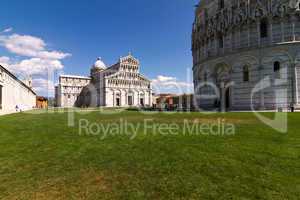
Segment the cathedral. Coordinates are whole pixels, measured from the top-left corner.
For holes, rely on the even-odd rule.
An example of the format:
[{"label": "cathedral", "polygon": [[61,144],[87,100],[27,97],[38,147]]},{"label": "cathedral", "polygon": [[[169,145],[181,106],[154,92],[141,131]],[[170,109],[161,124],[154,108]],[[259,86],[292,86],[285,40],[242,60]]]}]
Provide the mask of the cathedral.
[{"label": "cathedral", "polygon": [[117,63],[107,68],[100,57],[91,68],[90,73],[90,77],[67,75],[61,75],[59,78],[59,84],[55,88],[55,93],[56,103],[58,107],[147,107],[152,106],[152,94],[151,81],[149,80],[139,72],[140,68],[140,62],[130,54],[128,56],[120,58]]},{"label": "cathedral", "polygon": [[237,110],[257,110],[297,108],[300,103],[300,0],[201,0],[196,9],[192,33],[193,72],[196,98],[195,102],[199,107],[204,109]]}]

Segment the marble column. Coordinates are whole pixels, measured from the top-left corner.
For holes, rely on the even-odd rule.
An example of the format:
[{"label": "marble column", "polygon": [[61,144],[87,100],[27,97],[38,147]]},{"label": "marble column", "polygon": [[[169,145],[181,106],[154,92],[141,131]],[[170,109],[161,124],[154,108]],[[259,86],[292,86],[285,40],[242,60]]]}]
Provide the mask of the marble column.
[{"label": "marble column", "polygon": [[260,21],[257,21],[257,35],[258,39],[257,37],[258,45],[259,47],[261,44],[261,39],[260,26]]},{"label": "marble column", "polygon": [[231,53],[232,52],[234,48],[233,46],[234,42],[233,30],[231,30],[230,37],[231,42],[230,45],[231,43],[230,48]]},{"label": "marble column", "polygon": [[294,16],[293,15],[291,19],[292,27],[292,40],[295,41],[296,41],[295,26],[295,22],[296,24],[297,18]]},{"label": "marble column", "polygon": [[285,37],[284,28],[284,24],[282,20],[280,24],[281,24],[281,33],[282,39],[281,39],[283,43],[285,41]]},{"label": "marble column", "polygon": [[269,34],[270,38],[269,36],[270,40],[269,38],[271,46],[273,43],[273,22],[272,18],[268,18],[270,19],[268,20],[270,25],[269,30]]},{"label": "marble column", "polygon": [[221,82],[220,87],[220,92],[221,96],[220,107],[221,112],[226,112],[226,90],[224,82]]},{"label": "marble column", "polygon": [[293,105],[297,105],[298,103],[298,84],[297,69],[295,61],[293,64],[292,62],[292,68],[291,66],[292,72],[292,82],[293,98]]},{"label": "marble column", "polygon": [[247,43],[248,41],[247,46],[250,47],[251,39],[250,30],[251,32],[251,25],[248,25],[247,36]]},{"label": "marble column", "polygon": [[[264,79],[264,75],[263,70],[264,70],[262,62],[262,51],[260,47],[259,50],[259,64],[258,68],[259,72],[259,80],[260,78],[259,82],[262,84],[263,84],[262,80]],[[265,110],[264,91],[262,88],[259,92],[260,92],[260,110]],[[264,85],[261,85],[261,89],[262,87]]]}]

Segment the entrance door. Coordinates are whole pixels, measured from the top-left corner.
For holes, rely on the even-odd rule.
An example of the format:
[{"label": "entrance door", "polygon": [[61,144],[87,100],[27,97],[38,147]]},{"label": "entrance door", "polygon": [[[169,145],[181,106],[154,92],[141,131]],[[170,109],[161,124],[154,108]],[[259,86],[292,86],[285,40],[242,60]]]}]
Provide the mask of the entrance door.
[{"label": "entrance door", "polygon": [[133,105],[133,97],[132,96],[128,96],[128,105],[131,106]]},{"label": "entrance door", "polygon": [[143,106],[144,106],[144,99],[142,97],[140,100],[140,105]]},{"label": "entrance door", "polygon": [[230,89],[228,88],[226,89],[225,98],[225,103],[226,109],[230,108]]},{"label": "entrance door", "polygon": [[120,102],[120,98],[116,98],[116,104],[118,107],[121,106]]}]

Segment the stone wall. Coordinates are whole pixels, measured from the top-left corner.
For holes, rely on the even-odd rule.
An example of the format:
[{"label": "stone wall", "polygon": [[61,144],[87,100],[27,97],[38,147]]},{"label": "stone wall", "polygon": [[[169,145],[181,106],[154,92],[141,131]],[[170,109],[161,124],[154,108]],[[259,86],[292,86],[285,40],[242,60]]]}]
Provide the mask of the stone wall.
[{"label": "stone wall", "polygon": [[[299,104],[300,72],[300,63],[298,62],[300,53],[300,43],[296,43],[287,44],[276,47],[271,47],[258,50],[254,50],[232,54],[207,61],[194,69],[194,81],[195,85],[204,84],[207,82],[207,86],[200,86],[201,90],[195,89],[196,94],[215,94],[217,90],[220,93],[220,82],[218,79],[222,74],[218,72],[218,69],[224,67],[228,69],[229,81],[226,82],[231,82],[230,91],[230,109],[235,110],[250,110],[252,105],[256,109],[264,108],[267,109],[275,109],[281,107],[287,108],[292,103]],[[215,103],[215,99],[202,99],[198,104],[205,108],[212,108],[216,107]],[[244,81],[243,66],[249,66],[249,81]],[[280,67],[279,77],[277,77],[274,71],[274,62],[280,62],[281,69]],[[265,89],[255,92],[260,83],[264,83]],[[214,89],[209,85],[210,83],[217,87]]]},{"label": "stone wall", "polygon": [[32,90],[32,89],[27,86],[21,81],[19,80],[12,74],[4,68],[0,66],[0,94],[1,92],[0,99],[1,105],[0,110],[0,114],[6,114],[16,112],[16,106],[18,106],[19,110],[20,112],[20,110],[24,111],[33,109],[36,105],[36,95]]},{"label": "stone wall", "polygon": [[[300,15],[299,4],[288,0],[245,1],[239,0],[234,1],[226,0],[224,8],[220,8],[217,0],[213,1],[207,1],[203,0],[197,9],[193,29],[192,41],[194,82],[196,94],[212,94],[219,93],[219,98],[201,99],[197,101],[200,106],[206,108],[213,108],[229,102],[229,109],[238,110],[255,108],[256,109],[272,109],[280,107],[288,107],[292,104],[299,104],[299,62],[298,56],[300,51]],[[244,81],[244,67],[249,65],[249,80]],[[204,86],[199,89],[197,85],[210,82],[217,87],[213,89],[208,86]],[[257,89],[261,81],[266,88],[251,95]],[[280,72],[274,72],[275,61],[280,63]],[[230,84],[232,86],[224,88],[224,84]]]},{"label": "stone wall", "polygon": [[72,76],[63,75],[59,77],[59,84],[57,90],[56,89],[57,95],[56,93],[57,101],[57,106],[60,107],[73,107],[75,106],[79,96],[85,86],[86,86],[90,83],[91,79],[87,77],[73,76]]}]

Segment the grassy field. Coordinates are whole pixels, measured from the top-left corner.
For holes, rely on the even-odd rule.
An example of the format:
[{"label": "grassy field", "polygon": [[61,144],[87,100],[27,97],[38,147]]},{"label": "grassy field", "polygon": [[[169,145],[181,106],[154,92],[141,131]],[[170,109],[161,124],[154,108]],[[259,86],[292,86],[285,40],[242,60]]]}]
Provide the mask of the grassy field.
[{"label": "grassy field", "polygon": [[[300,113],[289,113],[288,118],[288,125],[289,129],[287,134],[278,133],[257,120],[252,113],[202,114],[197,113],[187,114],[174,113],[170,114],[145,114],[129,111],[116,114],[102,114],[98,112],[94,112],[75,115],[75,127],[67,127],[68,113],[58,112],[49,114],[45,113],[22,113],[5,116],[0,116],[0,199],[129,199],[299,199],[300,195]],[[120,118],[132,124],[144,124],[144,119],[154,119],[154,123],[160,124],[167,123],[174,123],[179,124],[180,130],[184,130],[184,119],[191,121],[197,119],[199,124],[214,124],[219,117],[235,125],[235,135],[221,135],[181,134],[156,134],[150,131],[146,135],[140,130],[134,139],[129,135],[109,135],[103,139],[101,135],[79,134],[79,119],[85,119],[92,123],[105,125],[111,123],[118,122]],[[270,118],[273,113],[266,113]]]}]

